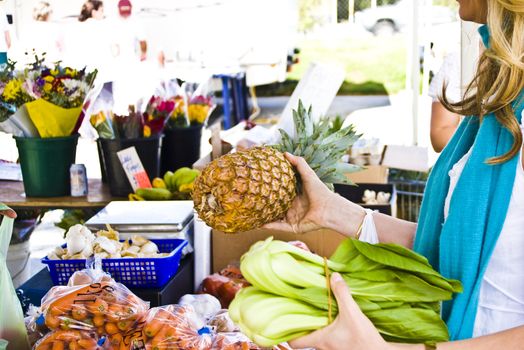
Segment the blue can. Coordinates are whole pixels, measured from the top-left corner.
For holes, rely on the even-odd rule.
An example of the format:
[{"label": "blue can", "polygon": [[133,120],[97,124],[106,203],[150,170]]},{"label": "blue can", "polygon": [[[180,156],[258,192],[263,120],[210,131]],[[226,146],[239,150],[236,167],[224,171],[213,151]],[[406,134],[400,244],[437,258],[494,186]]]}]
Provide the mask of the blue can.
[{"label": "blue can", "polygon": [[87,196],[88,192],[88,184],[87,177],[86,168],[84,164],[72,164],[70,168],[71,195],[72,197],[78,197]]}]

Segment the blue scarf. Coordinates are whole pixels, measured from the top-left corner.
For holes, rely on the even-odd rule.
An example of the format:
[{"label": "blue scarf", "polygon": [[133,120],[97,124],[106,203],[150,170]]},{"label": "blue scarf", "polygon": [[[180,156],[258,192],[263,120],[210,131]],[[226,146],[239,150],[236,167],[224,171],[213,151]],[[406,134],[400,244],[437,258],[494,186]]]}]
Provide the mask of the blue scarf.
[{"label": "blue scarf", "polygon": [[[435,165],[428,181],[422,205],[414,246],[414,250],[426,256],[431,264],[446,277],[460,280],[464,288],[463,293],[456,295],[453,300],[445,302],[442,307],[442,317],[447,323],[452,340],[472,338],[481,282],[505,220],[514,183],[518,163],[520,159],[516,156],[502,164],[488,165],[484,162],[490,158],[504,154],[509,151],[514,141],[510,133],[490,113],[480,123],[478,117],[465,117]],[[472,152],[452,195],[448,217],[444,223],[444,204],[450,185],[448,172],[468,151],[472,147]],[[524,92],[512,105],[519,123],[524,107]],[[489,30],[484,26],[480,31],[485,43],[489,44]]]}]

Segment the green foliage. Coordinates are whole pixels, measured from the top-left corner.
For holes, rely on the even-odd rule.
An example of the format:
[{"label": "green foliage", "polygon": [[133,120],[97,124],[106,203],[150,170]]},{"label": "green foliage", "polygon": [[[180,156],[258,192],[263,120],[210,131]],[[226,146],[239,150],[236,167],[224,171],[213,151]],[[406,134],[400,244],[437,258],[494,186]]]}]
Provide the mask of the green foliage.
[{"label": "green foliage", "polygon": [[324,23],[324,18],[322,15],[322,11],[326,6],[326,5],[329,0],[298,0],[299,10],[299,31],[303,32],[307,32],[311,30],[316,26]]},{"label": "green foliage", "polygon": [[65,230],[64,235],[69,229],[71,227],[77,224],[84,224],[86,220],[86,215],[84,211],[80,210],[65,210],[61,221],[54,225]]},{"label": "green foliage", "polygon": [[361,170],[361,168],[352,164],[341,162],[341,158],[346,154],[351,145],[362,136],[357,134],[353,125],[333,131],[331,119],[325,118],[316,123],[313,121],[312,108],[306,109],[300,100],[297,110],[293,110],[293,116],[295,128],[295,135],[293,138],[283,130],[279,130],[281,135],[281,143],[277,148],[282,152],[288,152],[297,156],[303,157],[321,180],[327,184],[351,184],[351,182],[345,175],[345,174]]},{"label": "green foliage", "polygon": [[330,134],[333,133],[337,132],[342,129],[342,128],[345,118],[344,118],[339,115],[338,114],[335,118],[331,118],[329,119],[330,127],[329,132]]},{"label": "green foliage", "polygon": [[456,0],[433,0],[433,5],[444,6],[446,6],[452,8],[458,8],[458,4]]},{"label": "green foliage", "polygon": [[[406,41],[403,36],[395,36],[388,38],[363,36],[358,34],[347,33],[347,35],[327,40],[312,38],[307,38],[297,46],[301,48],[300,57],[300,62],[294,66],[288,78],[294,80],[301,80],[311,63],[318,62],[340,65],[345,71],[345,82],[338,94],[362,95],[367,94],[394,94],[404,89],[406,78],[406,60],[407,56]],[[257,87],[257,92],[261,90]]]},{"label": "green foliage", "polygon": [[[371,81],[367,81],[362,83],[355,83],[345,80],[337,93],[338,96],[347,95],[389,95],[383,83]],[[256,87],[256,95],[259,97],[286,96],[291,96],[299,81],[295,79],[288,79],[281,83],[275,83],[259,86]]]}]

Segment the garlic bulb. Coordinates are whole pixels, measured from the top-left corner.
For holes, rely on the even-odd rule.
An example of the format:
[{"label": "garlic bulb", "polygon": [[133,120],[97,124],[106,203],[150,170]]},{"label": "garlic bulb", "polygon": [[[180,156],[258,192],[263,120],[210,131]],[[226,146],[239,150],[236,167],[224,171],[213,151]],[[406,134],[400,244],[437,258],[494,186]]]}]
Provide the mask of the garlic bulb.
[{"label": "garlic bulb", "polygon": [[132,245],[133,245],[141,247],[150,241],[145,238],[141,236],[135,235],[131,237]]},{"label": "garlic bulb", "polygon": [[117,253],[120,249],[122,245],[120,242],[114,240],[110,240],[110,239],[104,236],[100,236],[95,239],[94,244],[102,249],[111,255]]},{"label": "garlic bulb", "polygon": [[95,237],[91,231],[86,227],[80,224],[78,224],[71,227],[68,231],[65,238],[67,246],[67,253],[71,256],[83,251],[87,246],[92,246]]},{"label": "garlic bulb", "polygon": [[136,246],[132,246],[127,249],[127,252],[130,252],[136,254],[140,252],[140,247]]},{"label": "garlic bulb", "polygon": [[158,248],[156,244],[150,241],[149,241],[141,247],[140,252],[144,254],[149,254],[158,253]]},{"label": "garlic bulb", "polygon": [[377,199],[378,204],[388,204],[391,197],[391,195],[390,193],[386,193],[381,191],[377,195],[376,201]]},{"label": "garlic bulb", "polygon": [[180,305],[191,305],[199,316],[206,320],[209,320],[221,310],[221,305],[219,300],[215,297],[211,295],[207,294],[189,294],[182,296],[178,303]]}]

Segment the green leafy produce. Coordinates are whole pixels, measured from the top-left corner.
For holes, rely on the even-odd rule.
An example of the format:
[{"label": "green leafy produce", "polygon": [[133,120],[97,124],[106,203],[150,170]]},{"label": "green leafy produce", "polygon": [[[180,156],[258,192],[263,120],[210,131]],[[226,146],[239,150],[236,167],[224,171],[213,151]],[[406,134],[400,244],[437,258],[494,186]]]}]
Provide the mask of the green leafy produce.
[{"label": "green leafy produce", "polygon": [[[374,245],[350,239],[344,241],[329,260],[286,243],[269,238],[254,245],[241,259],[241,272],[252,286],[239,292],[229,308],[231,318],[239,325],[242,331],[261,346],[270,346],[293,339],[328,325],[329,300],[325,272],[325,263],[331,272],[339,272],[350,287],[352,295],[361,309],[387,341],[414,343],[429,343],[447,341],[449,337],[446,325],[440,317],[440,301],[452,299],[453,293],[462,292],[460,281],[446,279],[433,269],[425,258],[401,246],[389,244]],[[335,297],[331,295],[333,319],[338,312]]]}]

